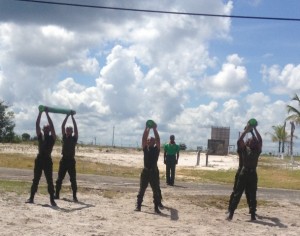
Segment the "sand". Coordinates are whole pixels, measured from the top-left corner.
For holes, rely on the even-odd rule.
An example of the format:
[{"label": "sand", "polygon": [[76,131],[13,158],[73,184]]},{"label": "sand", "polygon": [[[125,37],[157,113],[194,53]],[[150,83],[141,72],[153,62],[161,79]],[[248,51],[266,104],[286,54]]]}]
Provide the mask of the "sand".
[{"label": "sand", "polygon": [[[162,184],[162,191],[164,198],[165,209],[162,210],[162,214],[155,214],[153,208],[151,187],[146,192],[141,212],[134,211],[138,186],[133,186],[127,191],[109,191],[109,188],[99,187],[92,188],[85,192],[78,192],[79,203],[72,202],[71,192],[65,192],[60,200],[57,200],[57,207],[49,206],[49,196],[37,193],[34,204],[24,204],[28,195],[12,193],[0,193],[0,215],[1,235],[53,235],[88,235],[92,236],[105,235],[300,235],[300,224],[298,218],[300,214],[300,202],[287,200],[277,201],[260,208],[258,198],[258,215],[256,221],[250,221],[250,217],[246,208],[237,209],[232,221],[225,220],[225,211],[216,207],[198,205],[185,196],[193,196],[202,197],[201,189],[183,188],[179,186],[172,187]],[[119,152],[108,149],[80,148],[77,152],[78,157],[89,160],[128,166],[142,166],[142,159],[141,152],[127,153],[127,151]],[[197,167],[197,153],[182,154],[177,168],[228,169],[237,167],[237,156],[209,157],[207,166],[205,154],[200,155],[200,163]],[[29,152],[34,159],[36,152],[35,147],[10,146],[0,145],[0,152]],[[59,155],[60,149],[54,150],[54,155]],[[162,158],[158,166],[163,169]],[[64,184],[68,183],[68,177],[66,177]]]}]

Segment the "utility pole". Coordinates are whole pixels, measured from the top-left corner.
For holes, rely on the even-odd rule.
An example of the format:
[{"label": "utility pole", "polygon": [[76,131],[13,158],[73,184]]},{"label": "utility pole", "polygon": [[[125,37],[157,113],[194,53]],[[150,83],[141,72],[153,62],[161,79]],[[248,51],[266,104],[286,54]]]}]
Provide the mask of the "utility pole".
[{"label": "utility pole", "polygon": [[115,126],[113,126],[113,130],[112,143],[112,147],[114,147],[114,132]]}]

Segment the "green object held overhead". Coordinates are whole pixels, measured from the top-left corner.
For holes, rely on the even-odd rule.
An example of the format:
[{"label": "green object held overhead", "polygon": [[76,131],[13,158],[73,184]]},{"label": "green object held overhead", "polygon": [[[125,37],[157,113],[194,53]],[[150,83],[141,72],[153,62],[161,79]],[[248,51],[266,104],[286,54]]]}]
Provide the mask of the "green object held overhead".
[{"label": "green object held overhead", "polygon": [[146,126],[149,128],[153,128],[155,124],[156,123],[152,120],[148,120],[146,123]]},{"label": "green object held overhead", "polygon": [[255,118],[251,118],[248,122],[249,125],[253,127],[257,126],[258,124],[257,120]]},{"label": "green object held overhead", "polygon": [[52,113],[67,114],[72,114],[70,113],[76,114],[76,111],[70,109],[58,108],[54,107],[50,107],[42,105],[39,105],[38,110],[39,108],[40,113],[41,112],[45,111],[46,107],[48,110],[48,112]]}]

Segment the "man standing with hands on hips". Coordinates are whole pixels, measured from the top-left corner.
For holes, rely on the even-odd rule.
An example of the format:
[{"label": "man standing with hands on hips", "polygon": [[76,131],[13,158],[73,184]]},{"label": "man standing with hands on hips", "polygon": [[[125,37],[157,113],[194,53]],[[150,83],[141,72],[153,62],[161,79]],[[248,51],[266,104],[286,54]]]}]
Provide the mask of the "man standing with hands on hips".
[{"label": "man standing with hands on hips", "polygon": [[165,144],[164,149],[164,163],[166,166],[166,181],[167,185],[173,186],[174,185],[175,175],[175,170],[177,163],[178,165],[179,153],[179,149],[180,151],[179,144],[178,146],[175,142],[175,136],[171,134],[169,143]]}]

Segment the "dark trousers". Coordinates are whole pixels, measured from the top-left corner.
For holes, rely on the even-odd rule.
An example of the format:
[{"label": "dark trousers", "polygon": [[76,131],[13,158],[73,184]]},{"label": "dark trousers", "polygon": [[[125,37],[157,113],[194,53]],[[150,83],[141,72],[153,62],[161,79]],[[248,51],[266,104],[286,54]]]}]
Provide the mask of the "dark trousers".
[{"label": "dark trousers", "polygon": [[166,183],[170,185],[174,185],[175,177],[176,160],[176,156],[174,155],[167,155],[166,158]]},{"label": "dark trousers", "polygon": [[54,194],[53,175],[53,163],[51,157],[43,158],[45,157],[35,158],[34,172],[34,176],[31,188],[31,198],[33,198],[38,189],[39,182],[43,171],[47,182],[48,188],[48,192],[52,198]]},{"label": "dark trousers", "polygon": [[150,170],[146,168],[144,168],[141,173],[140,178],[140,188],[137,197],[137,205],[140,206],[142,205],[144,195],[149,183],[152,189],[153,195],[153,201],[155,205],[158,205],[161,201],[161,197],[159,185],[159,178],[158,169],[152,169]]},{"label": "dark trousers", "polygon": [[[232,202],[234,195],[235,192],[237,187],[238,177],[242,168],[238,168],[238,169],[235,175],[234,182],[233,190],[230,196],[229,203],[229,208],[230,206],[232,203]],[[247,189],[246,187],[245,192],[246,198],[248,206],[250,207],[250,203],[249,194]]]},{"label": "dark trousers", "polygon": [[61,189],[63,181],[67,172],[68,172],[70,178],[71,186],[73,192],[73,196],[75,197],[77,192],[76,170],[76,163],[75,159],[63,159],[63,157],[60,161],[58,173],[58,177],[56,183],[56,193],[58,196]]},{"label": "dark trousers", "polygon": [[257,177],[257,173],[255,169],[251,169],[243,168],[238,176],[238,178],[236,188],[234,192],[233,198],[229,207],[230,211],[234,212],[238,205],[241,197],[245,189],[247,189],[249,199],[249,203],[250,213],[255,213],[256,211],[257,203],[256,199],[257,187],[258,178]]}]

